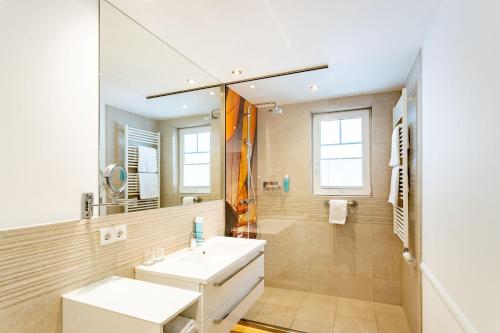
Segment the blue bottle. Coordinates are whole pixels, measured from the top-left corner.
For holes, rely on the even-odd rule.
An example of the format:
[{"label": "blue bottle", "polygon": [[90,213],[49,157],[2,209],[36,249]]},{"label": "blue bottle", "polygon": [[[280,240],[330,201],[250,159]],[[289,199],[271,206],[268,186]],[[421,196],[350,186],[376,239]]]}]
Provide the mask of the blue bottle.
[{"label": "blue bottle", "polygon": [[285,175],[283,183],[284,192],[286,193],[289,192],[290,183],[289,180],[289,176],[287,175]]}]

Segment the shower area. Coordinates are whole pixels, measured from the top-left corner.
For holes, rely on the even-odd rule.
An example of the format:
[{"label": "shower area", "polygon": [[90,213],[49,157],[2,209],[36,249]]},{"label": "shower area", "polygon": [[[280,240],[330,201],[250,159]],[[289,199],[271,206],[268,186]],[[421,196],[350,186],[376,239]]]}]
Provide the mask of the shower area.
[{"label": "shower area", "polygon": [[[245,316],[245,322],[265,324],[274,329],[280,328],[285,332],[411,332],[402,305],[404,295],[415,291],[404,290],[403,281],[402,242],[393,232],[393,206],[387,202],[390,186],[391,168],[387,165],[390,158],[393,108],[401,97],[401,91],[337,98],[323,98],[307,85],[308,98],[284,98],[283,90],[275,88],[286,85],[292,89],[295,85],[286,82],[318,82],[318,73],[305,73],[234,85],[226,87],[226,236],[267,239],[265,254],[265,292],[259,300]],[[314,133],[313,118],[317,114],[362,110],[369,112],[369,149],[370,193],[361,195],[318,195],[313,191],[315,175],[313,147]],[[344,199],[350,202],[346,224],[329,224],[329,209],[327,202],[331,199]],[[255,91],[260,88],[267,89],[265,93]]]}]

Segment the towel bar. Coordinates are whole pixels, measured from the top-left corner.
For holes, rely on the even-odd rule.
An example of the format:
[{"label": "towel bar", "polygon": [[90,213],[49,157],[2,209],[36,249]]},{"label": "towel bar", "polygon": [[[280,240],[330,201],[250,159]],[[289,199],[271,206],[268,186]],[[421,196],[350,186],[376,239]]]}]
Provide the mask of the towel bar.
[{"label": "towel bar", "polygon": [[[352,200],[351,200],[346,203],[350,206],[355,206],[357,204],[356,201]],[[330,200],[325,200],[324,202],[325,206],[329,206],[330,204]]]}]

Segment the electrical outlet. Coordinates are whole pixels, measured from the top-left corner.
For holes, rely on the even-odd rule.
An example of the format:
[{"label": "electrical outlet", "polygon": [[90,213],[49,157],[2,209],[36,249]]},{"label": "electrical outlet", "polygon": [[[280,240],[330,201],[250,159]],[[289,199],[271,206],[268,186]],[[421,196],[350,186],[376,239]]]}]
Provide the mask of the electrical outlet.
[{"label": "electrical outlet", "polygon": [[100,245],[102,246],[110,244],[114,242],[115,229],[112,227],[106,227],[108,228],[103,228],[99,229],[100,235]]},{"label": "electrical outlet", "polygon": [[127,225],[120,225],[114,227],[114,241],[119,241],[126,240],[127,238]]}]

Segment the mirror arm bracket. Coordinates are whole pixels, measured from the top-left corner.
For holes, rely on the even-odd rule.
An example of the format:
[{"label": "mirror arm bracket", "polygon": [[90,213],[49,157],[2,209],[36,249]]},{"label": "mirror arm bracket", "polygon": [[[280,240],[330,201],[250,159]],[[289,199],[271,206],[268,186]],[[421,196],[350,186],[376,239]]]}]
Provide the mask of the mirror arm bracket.
[{"label": "mirror arm bracket", "polygon": [[94,195],[92,192],[82,193],[81,198],[81,219],[88,219],[92,218],[93,214],[93,207],[110,206],[128,206],[130,205],[136,208],[137,204],[137,198],[129,199],[118,199],[113,197],[111,203],[102,203],[94,204]]},{"label": "mirror arm bracket", "polygon": [[93,214],[93,205],[94,195],[91,191],[87,193],[82,193],[81,198],[81,218],[84,219],[88,219],[92,218]]}]

